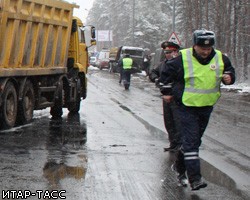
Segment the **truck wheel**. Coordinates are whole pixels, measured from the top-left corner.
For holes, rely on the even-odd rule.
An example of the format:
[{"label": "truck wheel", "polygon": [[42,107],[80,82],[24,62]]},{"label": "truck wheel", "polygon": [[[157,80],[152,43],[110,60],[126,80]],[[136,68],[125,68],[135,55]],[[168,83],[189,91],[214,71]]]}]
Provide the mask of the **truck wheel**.
[{"label": "truck wheel", "polygon": [[32,120],[33,116],[35,100],[34,90],[33,85],[30,81],[27,81],[24,87],[24,90],[22,96],[22,100],[20,104],[19,103],[18,112],[18,121],[23,124],[28,123]]},{"label": "truck wheel", "polygon": [[1,114],[0,120],[2,130],[3,129],[13,128],[16,122],[17,112],[17,95],[16,90],[13,84],[14,83],[8,82],[6,85],[3,93],[2,96],[3,103],[0,109],[0,116]]},{"label": "truck wheel", "polygon": [[76,102],[72,103],[70,103],[70,106],[68,108],[69,112],[74,113],[78,113],[80,109],[80,105],[81,101],[80,95],[78,93]]},{"label": "truck wheel", "polygon": [[60,81],[57,89],[57,93],[54,104],[51,108],[50,113],[53,116],[51,117],[55,119],[57,118],[61,118],[61,117],[63,113],[62,109],[63,107],[63,81]]},{"label": "truck wheel", "polygon": [[69,112],[74,113],[78,113],[80,109],[81,97],[81,95],[79,91],[81,90],[81,84],[80,79],[78,79],[76,91],[77,95],[76,93],[76,98],[75,102],[69,104],[68,109]]},{"label": "truck wheel", "polygon": [[81,101],[79,99],[78,101],[73,104],[75,105],[71,104],[74,105],[69,109],[68,110],[72,113],[78,113],[80,109],[80,105]]}]

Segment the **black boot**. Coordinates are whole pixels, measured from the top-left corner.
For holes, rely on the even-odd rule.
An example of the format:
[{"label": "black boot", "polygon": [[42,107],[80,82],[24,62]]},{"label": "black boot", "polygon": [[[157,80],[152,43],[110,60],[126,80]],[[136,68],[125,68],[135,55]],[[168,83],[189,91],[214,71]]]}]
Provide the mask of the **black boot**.
[{"label": "black boot", "polygon": [[175,152],[179,150],[181,146],[182,145],[177,145],[179,144],[175,145],[171,144],[170,147],[165,147],[164,150],[165,151]]}]

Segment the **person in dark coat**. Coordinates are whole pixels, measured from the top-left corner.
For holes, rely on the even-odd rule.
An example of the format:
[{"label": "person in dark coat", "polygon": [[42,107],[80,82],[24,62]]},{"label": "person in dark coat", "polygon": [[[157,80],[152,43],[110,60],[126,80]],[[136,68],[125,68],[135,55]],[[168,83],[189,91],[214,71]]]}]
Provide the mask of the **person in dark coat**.
[{"label": "person in dark coat", "polygon": [[168,92],[173,95],[177,106],[178,116],[180,116],[180,129],[182,141],[181,147],[176,154],[176,160],[172,166],[172,169],[177,173],[179,182],[184,186],[186,186],[183,181],[187,173],[188,180],[192,190],[198,190],[207,186],[207,183],[202,178],[200,169],[199,148],[201,144],[201,139],[206,129],[213,108],[220,96],[220,88],[221,82],[226,85],[234,84],[235,80],[235,70],[228,57],[213,47],[215,43],[215,34],[211,31],[203,29],[194,31],[193,36],[193,47],[181,50],[181,55],[167,63],[167,67],[163,70],[159,80],[165,84],[172,83],[172,89]]},{"label": "person in dark coat", "polygon": [[180,140],[180,134],[178,130],[178,117],[176,111],[175,112],[176,106],[172,96],[168,94],[164,95],[166,90],[169,88],[169,85],[165,85],[158,81],[161,75],[161,73],[167,62],[177,56],[180,46],[177,44],[172,42],[166,41],[161,44],[161,46],[165,55],[165,59],[154,69],[152,71],[149,76],[149,78],[152,82],[156,82],[164,98],[163,99],[163,113],[164,123],[166,130],[167,131],[170,144],[169,147],[165,147],[163,151],[177,151],[180,146],[181,141]]}]

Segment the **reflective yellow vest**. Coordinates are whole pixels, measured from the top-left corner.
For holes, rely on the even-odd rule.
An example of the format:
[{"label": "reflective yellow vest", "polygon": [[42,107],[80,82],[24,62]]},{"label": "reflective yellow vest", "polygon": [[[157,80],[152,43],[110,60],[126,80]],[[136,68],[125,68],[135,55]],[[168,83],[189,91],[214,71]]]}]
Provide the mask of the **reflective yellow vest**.
[{"label": "reflective yellow vest", "polygon": [[215,55],[208,65],[201,65],[193,55],[193,49],[191,48],[181,50],[183,62],[184,72],[184,77],[185,85],[184,92],[182,98],[183,105],[195,107],[212,106],[216,103],[220,96],[220,85],[222,78],[224,68],[224,64],[222,58],[222,54],[219,50],[215,50],[216,54]]},{"label": "reflective yellow vest", "polygon": [[122,63],[123,61],[123,69],[131,69],[132,67],[133,62],[132,58],[123,58]]}]

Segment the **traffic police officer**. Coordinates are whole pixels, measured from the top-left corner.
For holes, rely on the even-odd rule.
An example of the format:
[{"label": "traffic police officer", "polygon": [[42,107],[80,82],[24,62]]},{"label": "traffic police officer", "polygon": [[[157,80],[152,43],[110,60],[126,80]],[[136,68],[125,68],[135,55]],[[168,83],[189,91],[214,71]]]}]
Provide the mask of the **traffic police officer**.
[{"label": "traffic police officer", "polygon": [[168,90],[169,85],[164,85],[158,81],[159,78],[163,69],[168,61],[178,56],[180,47],[179,45],[173,42],[169,41],[166,41],[161,44],[161,46],[165,55],[165,59],[155,68],[152,71],[149,75],[149,78],[153,83],[154,81],[159,88],[163,96],[163,114],[164,124],[168,134],[168,137],[170,145],[169,147],[164,147],[164,151],[176,152],[180,147],[180,134],[178,130],[179,122],[176,110],[176,106],[174,101],[172,100],[172,96],[168,94],[164,95],[166,90]]},{"label": "traffic police officer", "polygon": [[118,62],[118,67],[119,67],[121,71],[120,72],[120,78],[119,83],[121,83],[122,79],[126,79],[128,83],[130,83],[131,73],[132,66],[133,64],[133,60],[130,56],[130,55],[126,53],[122,59]]},{"label": "traffic police officer", "polygon": [[173,80],[172,92],[175,100],[178,106],[178,114],[180,118],[182,143],[181,149],[176,154],[176,160],[172,167],[178,174],[179,181],[183,186],[187,186],[183,181],[187,175],[192,190],[199,190],[200,188],[204,188],[208,185],[202,180],[200,169],[199,150],[201,143],[201,138],[207,126],[214,105],[220,97],[220,87],[221,81],[227,85],[233,84],[235,81],[235,71],[228,57],[221,53],[220,51],[213,48],[215,41],[215,34],[211,31],[203,29],[194,31],[193,36],[193,47],[181,50],[181,55],[175,59],[168,62],[168,66],[165,71],[163,69],[160,81],[166,84]]}]

